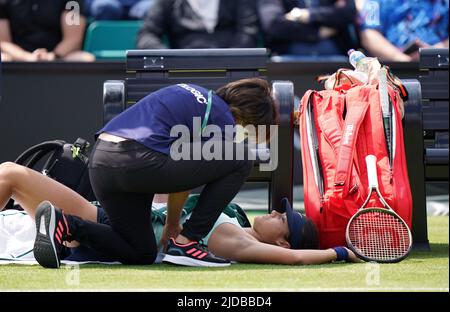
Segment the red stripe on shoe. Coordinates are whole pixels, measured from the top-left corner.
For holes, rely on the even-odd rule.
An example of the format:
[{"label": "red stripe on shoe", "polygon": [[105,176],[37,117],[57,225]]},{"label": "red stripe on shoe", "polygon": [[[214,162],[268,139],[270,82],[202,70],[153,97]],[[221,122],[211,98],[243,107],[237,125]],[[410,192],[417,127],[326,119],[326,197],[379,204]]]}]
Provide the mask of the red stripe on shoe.
[{"label": "red stripe on shoe", "polygon": [[64,229],[62,222],[60,220],[58,223],[58,228],[59,228],[62,233]]},{"label": "red stripe on shoe", "polygon": [[207,257],[207,253],[205,252],[196,258],[201,259],[203,259],[206,255]]},{"label": "red stripe on shoe", "polygon": [[202,252],[203,251],[199,250],[191,255],[194,257],[196,257],[202,253]]},{"label": "red stripe on shoe", "polygon": [[59,244],[63,244],[62,243],[60,236],[59,236],[56,234],[55,236]]},{"label": "red stripe on shoe", "polygon": [[58,236],[62,237],[62,232],[59,227],[56,229],[56,234],[57,232]]},{"label": "red stripe on shoe", "polygon": [[196,248],[193,248],[189,250],[185,253],[190,254],[197,250]]}]

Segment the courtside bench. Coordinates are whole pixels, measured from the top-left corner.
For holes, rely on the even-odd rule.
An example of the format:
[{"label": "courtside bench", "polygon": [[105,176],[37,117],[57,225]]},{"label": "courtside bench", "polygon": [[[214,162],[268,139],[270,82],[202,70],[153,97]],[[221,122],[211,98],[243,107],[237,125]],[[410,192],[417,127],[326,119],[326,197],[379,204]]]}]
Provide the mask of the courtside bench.
[{"label": "courtside bench", "polygon": [[426,186],[426,181],[449,181],[449,170],[448,166],[449,156],[449,132],[449,69],[448,65],[449,57],[448,49],[422,49],[419,66],[421,71],[419,81],[407,81],[409,99],[405,106],[404,132],[409,175],[413,199],[413,224],[412,224],[414,247],[418,249],[429,250],[429,243],[427,233]]}]

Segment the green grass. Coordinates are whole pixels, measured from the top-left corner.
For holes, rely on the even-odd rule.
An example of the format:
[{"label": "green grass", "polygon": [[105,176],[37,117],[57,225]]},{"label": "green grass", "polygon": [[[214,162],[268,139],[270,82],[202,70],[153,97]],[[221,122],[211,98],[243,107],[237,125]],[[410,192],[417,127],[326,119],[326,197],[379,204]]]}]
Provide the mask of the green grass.
[{"label": "green grass", "polygon": [[449,291],[449,217],[430,217],[428,221],[431,252],[414,251],[407,259],[397,264],[374,265],[365,263],[355,264],[346,264],[342,263],[308,266],[234,264],[230,267],[213,269],[177,267],[163,264],[142,267],[138,266],[118,266],[84,265],[79,271],[71,269],[50,270],[35,266],[6,265],[0,267],[0,290],[109,290],[184,291],[218,291],[223,290],[286,291]]}]

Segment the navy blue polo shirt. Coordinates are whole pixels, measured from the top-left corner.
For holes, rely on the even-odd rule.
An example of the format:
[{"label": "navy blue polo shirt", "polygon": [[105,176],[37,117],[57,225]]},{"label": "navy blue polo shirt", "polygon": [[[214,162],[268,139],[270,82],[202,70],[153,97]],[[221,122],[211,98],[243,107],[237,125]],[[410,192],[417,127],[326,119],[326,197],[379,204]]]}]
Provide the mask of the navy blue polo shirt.
[{"label": "navy blue polo shirt", "polygon": [[[150,94],[117,116],[104,126],[97,134],[104,132],[136,141],[153,150],[169,155],[171,144],[180,137],[171,137],[170,133],[172,128],[177,125],[185,125],[190,132],[191,142],[194,135],[194,131],[193,118],[196,117],[202,118],[200,124],[203,122],[207,106],[208,96],[209,90],[199,86],[191,84],[179,84],[166,87]],[[235,122],[230,110],[228,104],[217,95],[213,95],[212,100],[212,107],[208,121],[208,125],[215,125],[219,127],[224,135],[226,125],[235,126]],[[201,137],[203,141],[209,139]]]}]

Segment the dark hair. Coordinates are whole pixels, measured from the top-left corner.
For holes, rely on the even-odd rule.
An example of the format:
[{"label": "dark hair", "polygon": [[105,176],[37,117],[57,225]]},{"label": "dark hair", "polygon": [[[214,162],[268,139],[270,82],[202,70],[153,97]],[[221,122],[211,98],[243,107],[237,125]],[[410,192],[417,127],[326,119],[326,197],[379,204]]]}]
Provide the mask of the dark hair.
[{"label": "dark hair", "polygon": [[[268,133],[270,128],[269,126],[278,124],[278,110],[272,95],[272,91],[270,85],[266,80],[259,78],[248,78],[229,83],[216,91],[216,94],[224,100],[229,106],[232,114],[237,123],[241,124],[242,126],[253,125],[266,125]],[[266,137],[268,139],[269,132]]]},{"label": "dark hair", "polygon": [[306,218],[305,223],[302,229],[300,247],[300,249],[319,249],[319,238],[318,231],[316,226],[310,218],[304,217]]}]

